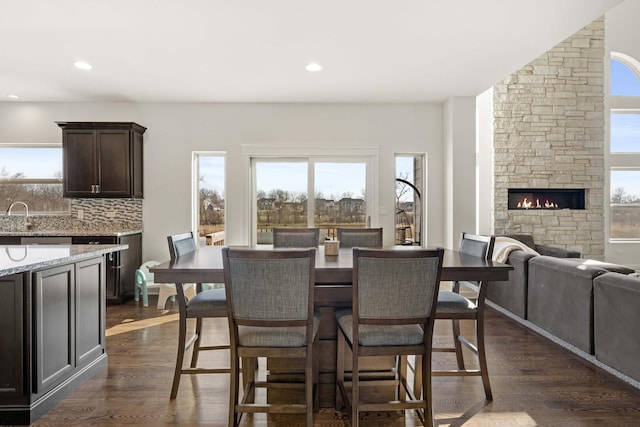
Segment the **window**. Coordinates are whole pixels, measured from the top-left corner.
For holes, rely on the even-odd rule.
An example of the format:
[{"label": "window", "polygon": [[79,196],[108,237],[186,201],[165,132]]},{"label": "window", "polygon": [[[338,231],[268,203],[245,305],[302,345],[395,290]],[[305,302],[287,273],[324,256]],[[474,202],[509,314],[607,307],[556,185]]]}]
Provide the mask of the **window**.
[{"label": "window", "polygon": [[609,212],[609,238],[617,240],[640,240],[640,63],[632,57],[619,53],[612,52],[610,66],[610,130],[609,171],[609,193],[610,197]]},{"label": "window", "polygon": [[197,152],[193,154],[194,187],[195,193],[193,198],[194,204],[193,213],[200,245],[223,245],[225,241],[225,190],[224,186],[225,166],[224,154],[217,153]]},{"label": "window", "polygon": [[610,64],[610,94],[613,96],[640,96],[640,64],[633,58],[627,55],[616,53],[612,53],[612,58]]},{"label": "window", "polygon": [[370,178],[370,159],[362,158],[330,158],[322,157],[263,158],[257,157],[251,160],[254,177],[255,211],[256,236],[254,241],[260,244],[272,244],[272,228],[277,227],[287,227],[298,228],[315,227],[320,228],[321,239],[335,237],[337,227],[371,227],[370,199],[367,195],[371,189],[367,183]]},{"label": "window", "polygon": [[5,212],[14,201],[24,201],[29,207],[29,213],[70,213],[70,201],[62,197],[63,192],[62,183],[62,147],[58,145],[36,146],[21,146],[1,145],[0,150],[0,211]]},{"label": "window", "polygon": [[420,245],[424,234],[424,230],[422,230],[423,196],[424,191],[423,162],[424,155],[406,155],[396,155],[396,199],[395,214],[396,236],[396,244],[401,245]]},{"label": "window", "polygon": [[611,195],[610,214],[611,218],[610,225],[610,238],[614,238],[640,239],[640,170],[612,170],[610,175],[611,189]]}]

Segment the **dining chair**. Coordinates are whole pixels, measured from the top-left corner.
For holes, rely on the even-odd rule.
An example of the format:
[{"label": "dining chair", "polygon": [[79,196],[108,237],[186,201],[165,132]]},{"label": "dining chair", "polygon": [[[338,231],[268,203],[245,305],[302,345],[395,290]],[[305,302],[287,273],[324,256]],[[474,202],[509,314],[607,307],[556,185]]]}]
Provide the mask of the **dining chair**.
[{"label": "dining chair", "polygon": [[[481,376],[486,398],[490,402],[493,398],[488,374],[484,334],[484,319],[485,303],[488,281],[455,281],[451,291],[440,290],[437,301],[436,320],[444,319],[452,321],[453,346],[441,347],[434,347],[433,352],[447,352],[456,354],[457,370],[436,370],[432,371],[432,376]],[[470,256],[491,260],[496,236],[483,236],[462,232],[458,251],[461,257]],[[475,344],[461,334],[460,324],[461,320],[475,321]],[[466,369],[462,345],[469,349],[478,358],[478,369]],[[468,298],[460,293],[461,284],[473,292]],[[419,378],[419,367],[416,361],[416,378]]]},{"label": "dining chair", "polygon": [[319,228],[273,228],[273,248],[302,248],[317,247],[319,243]]},{"label": "dining chair", "polygon": [[[315,248],[297,249],[259,250],[242,248],[232,249],[225,247],[222,251],[225,285],[228,293],[227,302],[231,348],[231,369],[229,409],[229,427],[237,426],[243,413],[263,412],[268,413],[305,413],[307,427],[313,426],[314,384],[318,375],[318,366],[313,355],[318,342],[319,314],[314,312]],[[256,361],[258,357],[304,359],[304,403],[256,402],[256,388],[300,388],[302,383],[280,382],[271,378],[267,381],[259,380],[256,374]],[[240,361],[242,357],[244,391],[239,390]]]},{"label": "dining chair", "polygon": [[383,228],[337,228],[337,240],[339,241],[340,247],[347,248],[357,247],[376,248],[381,248],[383,245]]},{"label": "dining chair", "polygon": [[[179,331],[178,346],[174,376],[171,392],[171,400],[176,398],[182,374],[229,373],[230,368],[197,368],[199,352],[213,350],[229,350],[229,345],[204,346],[201,341],[202,335],[203,318],[222,318],[227,316],[225,288],[203,290],[202,283],[196,283],[196,292],[194,297],[187,298],[184,284],[176,284],[176,288],[179,312]],[[195,239],[192,232],[168,236],[168,244],[172,262],[181,256],[185,256],[197,250]],[[194,334],[187,340],[187,319],[196,319]],[[192,347],[190,367],[183,367],[185,352]]]},{"label": "dining chair", "polygon": [[[350,413],[351,427],[359,426],[359,413],[365,411],[417,410],[423,425],[433,425],[433,415],[431,401],[431,354],[436,305],[436,296],[439,288],[444,250],[440,248],[405,251],[386,249],[367,249],[353,248],[352,308],[339,310],[335,314],[338,326],[337,351],[336,408],[341,406],[339,399],[347,406]],[[359,358],[366,356],[393,356],[397,359],[394,379],[382,381],[378,378],[371,380],[359,371]],[[387,402],[361,403],[361,388],[369,385],[379,386],[388,381],[395,386],[395,396]],[[421,391],[408,387],[406,361],[408,355],[420,355],[422,364],[420,385]],[[352,360],[351,382],[345,381],[345,355],[347,346],[351,350]],[[346,391],[351,386],[351,397]]]}]

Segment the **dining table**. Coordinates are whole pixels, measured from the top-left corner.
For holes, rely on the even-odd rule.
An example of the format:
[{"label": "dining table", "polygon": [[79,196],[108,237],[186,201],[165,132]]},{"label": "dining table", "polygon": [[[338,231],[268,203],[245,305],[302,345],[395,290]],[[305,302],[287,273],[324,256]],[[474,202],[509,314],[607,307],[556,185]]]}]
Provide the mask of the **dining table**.
[{"label": "dining table", "polygon": [[[333,407],[335,400],[336,345],[337,327],[334,314],[335,310],[351,306],[352,298],[353,248],[340,248],[337,255],[325,255],[324,245],[316,247],[314,305],[321,317],[317,352],[320,372],[318,392],[320,407]],[[222,257],[222,246],[202,246],[195,251],[157,265],[149,269],[154,275],[154,283],[173,283],[177,284],[196,283],[224,283],[224,275]],[[514,269],[510,265],[461,253],[455,250],[445,249],[441,274],[441,281],[499,281],[508,280],[509,272]],[[290,375],[292,371],[304,373],[304,366],[293,366],[289,363],[280,365],[275,361],[268,366],[270,375],[275,378],[279,375]],[[362,363],[362,368],[379,371],[388,370],[392,361],[379,358],[371,358]],[[384,249],[407,251],[423,248],[419,246],[392,246]],[[230,246],[262,250],[278,250],[269,245],[256,245],[254,246]]]}]

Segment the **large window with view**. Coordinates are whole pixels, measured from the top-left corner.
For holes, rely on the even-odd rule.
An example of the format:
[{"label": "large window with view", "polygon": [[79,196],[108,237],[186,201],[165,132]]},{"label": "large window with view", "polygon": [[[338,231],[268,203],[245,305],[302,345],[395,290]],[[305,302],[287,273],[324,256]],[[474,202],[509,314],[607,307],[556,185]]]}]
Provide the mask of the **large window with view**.
[{"label": "large window with view", "polygon": [[25,202],[29,209],[29,213],[68,213],[70,209],[70,201],[62,197],[62,147],[58,145],[36,146],[22,146],[0,145],[0,210],[5,213],[10,205],[17,201]]},{"label": "large window with view", "polygon": [[321,239],[335,237],[337,228],[341,227],[356,228],[370,226],[371,222],[368,206],[367,187],[369,159],[335,159],[304,157],[297,158],[252,158],[255,197],[254,214],[256,226],[256,241],[259,245],[272,243],[272,231],[273,227],[284,228],[297,228],[316,227],[320,229]]},{"label": "large window with view", "polygon": [[609,168],[609,191],[610,197],[609,220],[609,238],[617,240],[640,240],[640,63],[633,58],[620,53],[612,53],[610,65],[610,137]]}]

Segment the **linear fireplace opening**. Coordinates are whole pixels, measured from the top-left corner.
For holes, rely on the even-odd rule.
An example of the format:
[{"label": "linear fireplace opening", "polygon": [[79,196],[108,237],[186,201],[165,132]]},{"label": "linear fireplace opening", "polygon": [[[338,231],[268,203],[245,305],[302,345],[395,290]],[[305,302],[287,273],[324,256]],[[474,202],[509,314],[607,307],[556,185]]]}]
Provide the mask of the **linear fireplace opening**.
[{"label": "linear fireplace opening", "polygon": [[508,190],[508,210],[515,210],[540,209],[585,209],[585,201],[586,189],[550,189],[514,188]]}]

